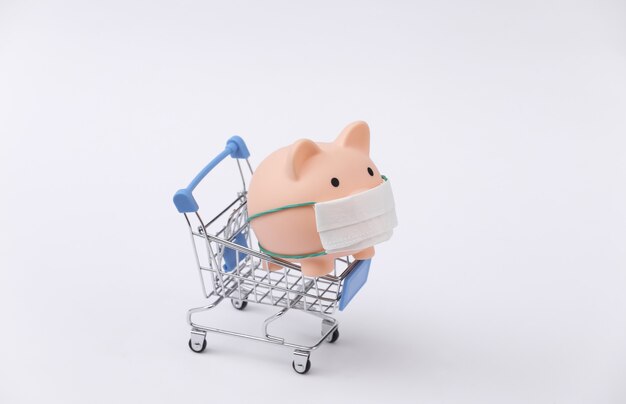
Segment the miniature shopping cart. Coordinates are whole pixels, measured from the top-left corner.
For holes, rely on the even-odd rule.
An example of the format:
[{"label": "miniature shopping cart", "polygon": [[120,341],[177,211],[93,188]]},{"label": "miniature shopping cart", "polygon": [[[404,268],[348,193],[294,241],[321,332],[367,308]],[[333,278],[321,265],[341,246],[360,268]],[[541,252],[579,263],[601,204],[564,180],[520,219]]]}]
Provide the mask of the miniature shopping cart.
[{"label": "miniature shopping cart", "polygon": [[[299,265],[275,258],[251,247],[258,245],[247,219],[246,179],[254,173],[248,159],[249,152],[243,140],[237,135],[228,140],[225,149],[210,162],[192,181],[187,188],[179,190],[174,197],[176,207],[184,216],[189,228],[204,295],[209,304],[188,310],[187,320],[191,328],[189,346],[193,352],[202,352],[206,347],[206,333],[213,332],[294,348],[292,367],[295,371],[302,374],[310,370],[310,354],[325,341],[332,343],[339,338],[338,323],[332,316],[337,307],[342,311],[367,280],[371,260],[352,261],[347,258],[337,259],[332,273],[319,277],[308,277],[303,275]],[[235,160],[243,185],[236,198],[215,216],[206,221],[200,215],[198,205],[192,193],[207,174],[229,155]],[[251,335],[195,323],[193,315],[210,310],[219,304],[228,298],[236,309],[243,310],[249,302],[281,307],[279,311],[262,322],[262,335]],[[303,345],[290,342],[279,336],[270,334],[267,328],[272,322],[282,317],[289,310],[299,310],[321,319],[321,337],[317,336],[311,345]],[[269,271],[267,263],[279,264],[280,269]]]}]

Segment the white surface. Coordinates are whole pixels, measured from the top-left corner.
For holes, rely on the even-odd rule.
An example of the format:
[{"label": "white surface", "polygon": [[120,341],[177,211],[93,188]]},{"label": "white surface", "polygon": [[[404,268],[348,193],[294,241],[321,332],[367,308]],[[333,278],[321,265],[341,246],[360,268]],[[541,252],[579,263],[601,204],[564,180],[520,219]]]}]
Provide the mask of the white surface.
[{"label": "white surface", "polygon": [[[616,1],[423,2],[418,4],[373,2],[258,3],[185,1],[25,2],[0,1],[0,403],[243,401],[257,396],[261,402],[562,403],[624,403],[626,360],[626,158],[626,5]],[[289,350],[210,335],[208,353],[195,356],[186,346],[189,331],[183,319],[187,308],[202,302],[185,224],[170,199],[234,133],[246,138],[256,163],[272,150],[300,137],[331,141],[347,122],[363,118],[372,126],[372,153],[382,171],[393,179],[400,225],[391,241],[379,247],[368,283],[341,318],[341,341],[312,354],[313,371],[305,378],[291,371]],[[240,313],[227,306],[211,319],[224,328],[261,310]]]}]

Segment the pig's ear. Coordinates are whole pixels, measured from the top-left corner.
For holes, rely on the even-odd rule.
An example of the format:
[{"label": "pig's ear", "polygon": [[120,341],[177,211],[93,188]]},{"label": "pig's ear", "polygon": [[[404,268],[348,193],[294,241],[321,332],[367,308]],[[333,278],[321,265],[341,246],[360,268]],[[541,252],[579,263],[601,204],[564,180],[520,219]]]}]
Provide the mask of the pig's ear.
[{"label": "pig's ear", "polygon": [[363,121],[357,121],[348,125],[340,134],[335,141],[335,143],[343,147],[352,148],[356,149],[368,155],[370,150],[370,131],[368,125]]},{"label": "pig's ear", "polygon": [[317,144],[308,139],[301,139],[294,143],[291,147],[287,156],[287,172],[290,178],[294,180],[298,180],[301,174],[302,168],[309,159],[322,151]]}]

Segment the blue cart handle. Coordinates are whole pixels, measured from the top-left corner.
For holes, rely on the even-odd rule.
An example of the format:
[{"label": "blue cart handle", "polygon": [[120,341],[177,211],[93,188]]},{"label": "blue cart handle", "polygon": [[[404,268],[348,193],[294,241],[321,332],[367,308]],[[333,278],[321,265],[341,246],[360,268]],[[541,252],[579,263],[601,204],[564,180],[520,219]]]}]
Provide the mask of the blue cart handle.
[{"label": "blue cart handle", "polygon": [[239,159],[247,159],[250,155],[247,147],[243,139],[238,136],[232,136],[227,142],[225,149],[206,165],[196,176],[186,188],[178,190],[173,197],[173,201],[178,211],[182,213],[196,212],[199,207],[193,196],[193,191],[209,172],[228,156]]}]

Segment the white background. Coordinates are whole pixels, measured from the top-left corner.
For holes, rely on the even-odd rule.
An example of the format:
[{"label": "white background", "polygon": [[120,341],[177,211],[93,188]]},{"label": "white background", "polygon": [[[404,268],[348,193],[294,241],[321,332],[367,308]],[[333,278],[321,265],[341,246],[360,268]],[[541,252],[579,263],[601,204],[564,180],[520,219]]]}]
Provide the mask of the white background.
[{"label": "white background", "polygon": [[[626,403],[626,4],[617,1],[345,2],[62,1],[48,2],[0,0],[0,403],[43,402],[243,402],[254,398],[263,402],[562,403]],[[292,372],[290,350],[209,334],[207,351],[198,356],[187,349],[186,309],[203,303],[186,226],[170,199],[236,133],[247,139],[254,165],[273,150],[302,137],[331,141],[349,121],[365,119],[372,128],[372,154],[380,169],[393,180],[400,225],[392,240],[378,248],[368,283],[346,311],[339,314],[342,338],[312,354],[312,371],[305,377]],[[258,327],[267,310],[256,306],[240,314],[224,304],[208,320],[224,328]],[[223,195],[230,196],[228,165],[202,187],[206,210],[218,212]]]}]

